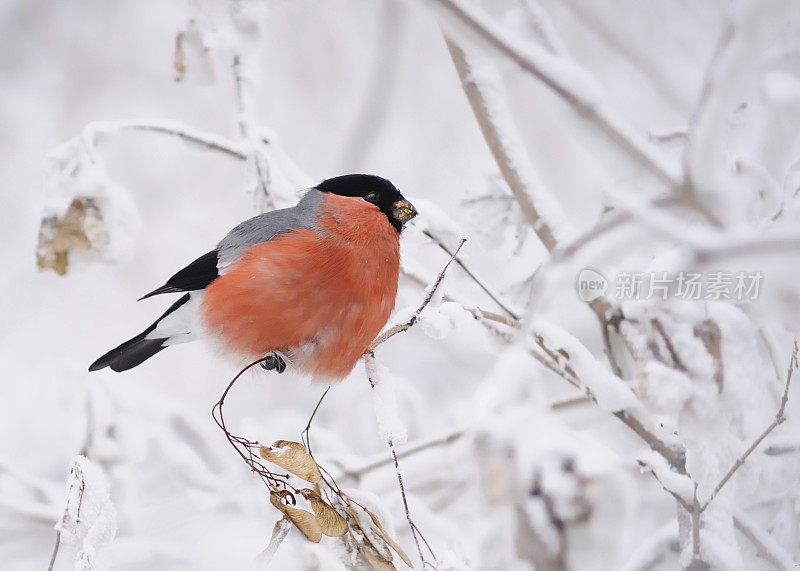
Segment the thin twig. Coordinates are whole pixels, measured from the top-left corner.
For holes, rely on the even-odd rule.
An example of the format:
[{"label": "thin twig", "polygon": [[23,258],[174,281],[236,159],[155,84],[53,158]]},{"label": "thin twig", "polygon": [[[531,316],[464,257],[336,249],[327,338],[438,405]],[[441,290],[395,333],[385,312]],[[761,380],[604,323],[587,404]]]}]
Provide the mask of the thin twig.
[{"label": "thin twig", "polygon": [[53,570],[60,546],[61,535],[61,531],[57,529],[56,534],[56,538],[54,548],[48,566],[47,571],[51,571]]},{"label": "thin twig", "polygon": [[733,523],[735,528],[743,534],[753,545],[756,548],[758,555],[768,562],[778,571],[788,571],[796,568],[791,554],[789,553],[771,537],[769,533],[759,529],[750,522],[748,517],[744,513],[738,512],[733,515]]},{"label": "thin twig", "polygon": [[714,84],[717,69],[733,39],[735,29],[732,21],[728,20],[725,25],[716,45],[705,74],[698,99],[689,119],[689,124],[686,134],[686,142],[683,150],[682,161],[685,193],[692,194],[696,192],[692,168],[692,162],[695,139],[699,127],[703,117],[707,112],[714,89]]},{"label": "thin twig", "polygon": [[[463,88],[484,137],[501,172],[524,215],[544,246],[549,251],[556,251],[559,246],[552,220],[548,220],[535,202],[535,191],[544,185],[536,176],[532,166],[526,161],[524,156],[512,155],[512,148],[519,147],[514,142],[515,134],[508,131],[508,126],[503,130],[496,117],[501,111],[496,101],[492,102],[485,89],[474,77],[469,60],[465,52],[451,39],[446,37],[446,43]],[[591,305],[601,323],[604,346],[611,367],[614,374],[621,377],[622,371],[613,352],[609,335],[609,322],[606,316],[610,305],[602,300],[595,300]],[[476,283],[513,317],[519,319],[515,314],[509,311],[476,279]],[[565,234],[565,229],[561,229],[561,234]],[[510,122],[503,120],[502,125]]]},{"label": "thin twig", "polygon": [[[647,429],[638,417],[629,410],[619,410],[611,413],[648,444],[650,448],[663,456],[670,464],[674,468],[681,473],[685,472],[685,451],[669,444]],[[541,336],[534,335],[534,340],[540,351],[531,349],[530,354],[545,367],[572,385],[582,390],[589,399],[596,403],[596,398],[584,384],[574,370],[568,365],[562,362],[567,358],[556,350],[548,347]],[[499,315],[484,311],[478,308],[468,308],[463,308],[472,314],[476,319],[493,321],[514,328],[520,327],[520,323]]]},{"label": "thin twig", "polygon": [[342,492],[336,481],[329,471],[319,464],[314,457],[310,442],[310,430],[312,422],[324,399],[332,386],[328,386],[323,393],[318,401],[309,418],[306,426],[301,435],[301,439],[312,459],[319,469],[323,481],[333,490],[338,494]]},{"label": "thin twig", "polygon": [[691,512],[692,534],[692,552],[694,561],[701,561],[700,552],[700,517],[701,511],[697,495],[697,491],[698,485],[696,481],[694,483],[692,507]]},{"label": "thin twig", "polygon": [[[444,436],[424,441],[406,448],[396,454],[398,459],[404,459],[433,448],[443,446],[447,446],[459,440],[466,434],[466,430],[457,430]],[[344,472],[341,477],[346,478],[359,479],[368,473],[392,464],[392,458],[383,458],[360,467]],[[589,397],[581,395],[560,400],[554,402],[550,405],[553,410],[561,410],[593,402]]]},{"label": "thin twig", "polygon": [[641,467],[648,470],[649,472],[662,488],[665,491],[671,495],[688,513],[692,513],[692,508],[689,502],[678,493],[667,486],[658,475],[655,469],[646,463],[639,460],[638,462]]},{"label": "thin twig", "polygon": [[82,129],[80,137],[90,150],[94,151],[97,135],[108,135],[116,132],[131,131],[141,131],[174,136],[188,143],[204,147],[210,150],[217,151],[239,160],[247,160],[247,155],[240,146],[224,137],[188,127],[179,123],[162,122],[96,121],[87,124]]},{"label": "thin twig", "polygon": [[784,415],[786,405],[788,401],[788,394],[793,374],[798,365],[798,341],[795,340],[794,345],[787,372],[785,385],[779,408],[773,420],[770,424],[753,442],[742,455],[738,458],[716,486],[713,492],[700,509],[701,512],[705,510],[738,469],[742,466],[750,455],[767,436],[778,426],[783,423],[786,419]]},{"label": "thin twig", "polygon": [[559,9],[563,8],[569,11],[577,23],[582,25],[581,36],[587,39],[588,34],[593,34],[613,52],[616,61],[617,56],[624,59],[650,81],[654,87],[653,94],[660,96],[676,111],[680,113],[684,112],[690,103],[672,80],[664,72],[668,71],[661,63],[650,56],[652,52],[633,42],[631,36],[619,33],[615,25],[617,14],[611,10],[604,10],[602,5],[597,3],[587,4],[574,0],[562,0],[559,4]]},{"label": "thin twig", "polygon": [[612,329],[618,332],[619,328],[619,324],[622,319],[622,313],[620,309],[603,297],[590,301],[589,305],[597,317],[601,330],[601,336],[605,353],[611,369],[615,376],[622,379],[623,372],[612,346],[610,332]]},{"label": "thin twig", "polygon": [[425,298],[420,306],[407,322],[395,325],[382,333],[373,341],[365,353],[368,354],[372,352],[381,344],[396,334],[404,332],[416,324],[419,319],[420,314],[431,301],[442,281],[448,268],[453,261],[463,245],[467,241],[463,237],[458,246],[453,254],[439,274],[433,284],[429,287]]},{"label": "thin twig", "polygon": [[[634,129],[624,123],[597,100],[593,93],[577,88],[567,79],[581,74],[585,83],[589,81],[588,74],[573,62],[526,44],[509,34],[496,23],[480,8],[462,0],[434,0],[495,50],[538,79],[561,98],[609,140],[641,167],[663,183],[679,198],[705,218],[708,223],[716,227],[722,226],[716,215],[697,200],[691,200],[683,188],[683,181],[679,175],[677,166],[667,157],[638,137]],[[558,72],[566,66],[573,73],[567,74]]]},{"label": "thin twig", "polygon": [[520,327],[520,323],[516,318],[511,318],[495,313],[487,311],[477,307],[463,307],[464,310],[471,313],[476,320],[487,320],[503,324],[509,327],[516,328]]},{"label": "thin twig", "polygon": [[506,306],[462,261],[461,259],[457,257],[455,252],[451,251],[443,242],[442,240],[427,230],[423,230],[422,233],[429,238],[441,249],[450,256],[455,263],[464,270],[464,271],[474,282],[481,289],[502,309],[513,319],[518,320],[520,316]]},{"label": "thin twig", "polygon": [[498,109],[492,109],[488,98],[481,85],[474,79],[470,63],[465,52],[450,37],[445,37],[446,44],[477,123],[501,173],[518,204],[522,213],[548,251],[553,250],[557,245],[557,240],[548,220],[543,217],[534,200],[534,190],[530,179],[534,171],[531,165],[525,165],[526,177],[521,174],[519,162],[525,157],[512,156],[512,146],[508,138],[516,138],[510,133],[501,131],[501,127],[495,119]]},{"label": "thin twig", "polygon": [[247,160],[247,155],[239,149],[231,142],[227,142],[222,138],[216,135],[208,134],[198,131],[181,127],[164,124],[132,123],[119,124],[119,130],[127,130],[151,132],[170,135],[177,137],[189,143],[198,145],[227,155],[240,160]]},{"label": "thin twig", "polygon": [[403,504],[407,521],[410,527],[420,559],[424,567],[427,563],[427,562],[422,551],[418,535],[421,535],[418,529],[411,518],[410,511],[401,472],[399,466],[398,458],[393,443],[389,440],[389,446],[391,450],[402,499]]},{"label": "thin twig", "polygon": [[281,488],[288,493],[288,488],[297,493],[297,489],[288,483],[288,475],[273,473],[260,459],[259,451],[261,445],[256,441],[251,441],[241,436],[232,434],[227,428],[223,413],[223,408],[226,397],[238,379],[247,371],[264,360],[263,357],[250,363],[240,370],[229,383],[219,400],[212,409],[212,418],[225,435],[231,445],[252,471],[259,476],[262,481],[271,491]]},{"label": "thin twig", "polygon": [[260,146],[264,141],[259,140],[250,123],[250,119],[252,111],[252,85],[247,84],[250,80],[243,74],[242,54],[238,53],[233,56],[232,69],[234,84],[235,101],[240,138],[249,145],[249,158],[253,166],[256,182],[265,202],[265,210],[271,210],[275,208],[274,200],[270,192],[271,178],[269,165]]},{"label": "thin twig", "polygon": [[[666,166],[666,160],[631,137],[631,129],[622,127],[604,111],[598,108],[597,103],[584,93],[578,92],[565,82],[562,77],[536,58],[531,50],[523,48],[516,39],[506,34],[480,9],[460,0],[435,0],[496,50],[513,61],[521,68],[541,81],[578,112],[600,128],[605,135],[638,163],[672,188],[678,188],[680,183],[671,167]],[[553,56],[548,56],[553,60],[558,59]]]},{"label": "thin twig", "polygon": [[673,367],[685,373],[689,371],[688,370],[672,342],[671,338],[666,331],[659,317],[651,319],[651,323],[656,331],[661,337],[670,356]]},{"label": "thin twig", "polygon": [[[398,457],[391,436],[387,437],[387,444],[392,454],[406,516],[421,561],[424,567],[430,565],[426,560],[421,548],[420,537],[428,545],[418,528],[416,526],[411,518],[404,484],[399,466]],[[373,390],[380,381],[380,379],[377,374],[376,363],[374,354],[370,352],[365,355],[364,362],[367,375],[367,379]],[[422,307],[424,307],[430,300],[430,294]],[[431,552],[435,561],[436,556]]]},{"label": "thin twig", "polygon": [[[434,439],[425,441],[405,449],[395,455],[397,459],[403,459],[432,448],[448,445],[459,439],[465,434],[465,430],[460,430],[442,437],[438,437]],[[391,458],[384,458],[356,469],[350,470],[344,473],[341,477],[346,478],[360,479],[365,474],[389,465],[393,462]]]}]

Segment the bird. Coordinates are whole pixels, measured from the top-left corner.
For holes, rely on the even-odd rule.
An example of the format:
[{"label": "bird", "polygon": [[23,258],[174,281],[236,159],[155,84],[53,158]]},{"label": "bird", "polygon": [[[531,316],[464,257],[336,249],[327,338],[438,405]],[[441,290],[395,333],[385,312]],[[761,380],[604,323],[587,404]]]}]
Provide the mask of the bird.
[{"label": "bird", "polygon": [[119,372],[132,369],[169,346],[204,337],[211,339],[220,352],[240,359],[257,360],[263,368],[281,373],[288,367],[317,379],[336,381],[346,377],[387,322],[394,307],[400,268],[399,240],[406,223],[417,215],[417,210],[388,179],[368,174],[351,174],[329,178],[307,190],[295,206],[262,213],[236,226],[213,248],[170,277],[165,284],[142,296],[140,300],[163,294],[184,293],[155,322],[139,334],[99,357],[89,368],[89,372],[107,368]]}]

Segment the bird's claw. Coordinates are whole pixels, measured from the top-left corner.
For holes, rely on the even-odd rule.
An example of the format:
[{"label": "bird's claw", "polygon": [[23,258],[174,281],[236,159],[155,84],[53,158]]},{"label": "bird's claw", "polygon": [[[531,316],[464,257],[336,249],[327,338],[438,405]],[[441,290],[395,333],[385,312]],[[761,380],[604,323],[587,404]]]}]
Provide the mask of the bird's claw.
[{"label": "bird's claw", "polygon": [[270,352],[259,363],[260,367],[266,370],[276,370],[279,374],[284,372],[286,369],[286,362],[281,355],[276,352]]}]

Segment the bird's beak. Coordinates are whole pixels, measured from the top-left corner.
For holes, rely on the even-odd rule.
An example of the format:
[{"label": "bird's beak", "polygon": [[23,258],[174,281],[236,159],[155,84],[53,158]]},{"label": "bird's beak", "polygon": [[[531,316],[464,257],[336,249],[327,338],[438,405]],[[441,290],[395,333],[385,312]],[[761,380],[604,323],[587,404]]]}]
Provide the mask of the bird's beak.
[{"label": "bird's beak", "polygon": [[416,216],[418,213],[414,206],[409,202],[405,200],[400,200],[393,204],[393,217],[400,222],[404,224]]}]

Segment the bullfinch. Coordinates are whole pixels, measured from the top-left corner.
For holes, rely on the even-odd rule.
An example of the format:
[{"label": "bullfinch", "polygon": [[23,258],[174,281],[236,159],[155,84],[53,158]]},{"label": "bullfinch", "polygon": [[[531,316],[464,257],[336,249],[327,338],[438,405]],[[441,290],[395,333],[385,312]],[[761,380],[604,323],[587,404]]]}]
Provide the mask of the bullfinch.
[{"label": "bullfinch", "polygon": [[418,213],[390,181],[374,175],[351,174],[327,179],[305,193],[296,206],[267,212],[239,224],[222,239],[215,249],[201,256],[167,280],[166,284],[141,297],[186,292],[143,332],[106,353],[90,366],[90,372],[109,367],[116,372],[130,370],[170,345],[191,341],[201,335],[212,338],[223,352],[251,360],[262,358],[262,367],[283,372],[288,363],[299,372],[318,378],[334,380],[346,377],[386,323],[394,306],[399,276],[399,238],[405,224]]}]

